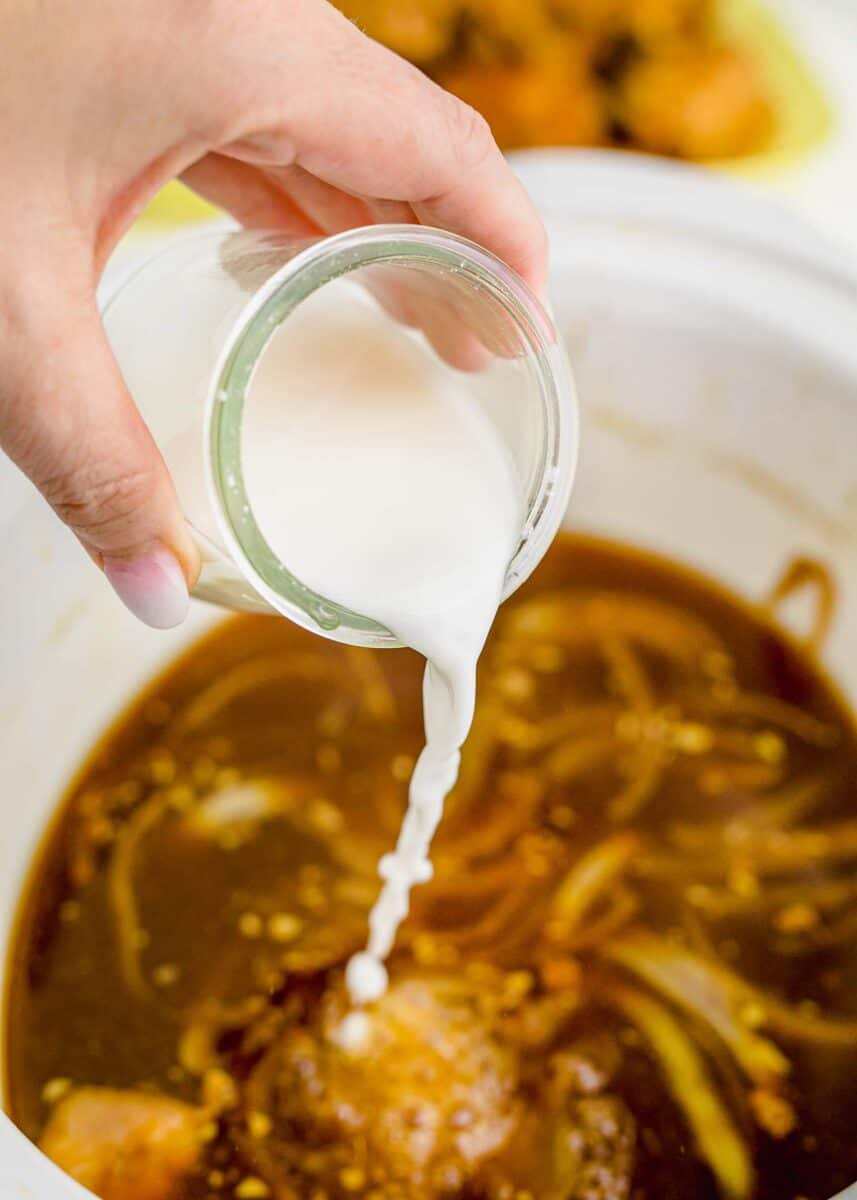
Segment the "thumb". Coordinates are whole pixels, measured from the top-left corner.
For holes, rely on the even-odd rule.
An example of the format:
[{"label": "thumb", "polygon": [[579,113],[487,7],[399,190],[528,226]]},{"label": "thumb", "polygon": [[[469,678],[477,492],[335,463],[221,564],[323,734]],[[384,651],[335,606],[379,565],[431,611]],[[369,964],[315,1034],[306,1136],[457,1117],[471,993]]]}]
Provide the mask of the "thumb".
[{"label": "thumb", "polygon": [[124,605],[147,625],[167,629],[182,622],[188,610],[188,585],[195,581],[199,562],[164,462],[125,385],[104,333],[91,282],[57,287],[57,271],[35,283],[17,283],[13,294],[0,288],[0,445],[32,481],[106,575]]}]

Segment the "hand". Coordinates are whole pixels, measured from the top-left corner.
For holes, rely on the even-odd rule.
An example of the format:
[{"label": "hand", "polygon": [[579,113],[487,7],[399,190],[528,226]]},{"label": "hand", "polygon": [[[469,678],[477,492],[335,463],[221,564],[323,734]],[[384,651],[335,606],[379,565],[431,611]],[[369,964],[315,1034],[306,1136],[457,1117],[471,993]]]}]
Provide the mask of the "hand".
[{"label": "hand", "polygon": [[317,235],[377,221],[418,222],[446,227],[485,245],[513,266],[538,291],[545,284],[545,234],[530,202],[499,152],[483,119],[396,56],[364,36],[324,0],[0,0],[0,137],[4,175],[0,195],[0,445],[29,477],[99,565],[129,609],[150,625],[167,628],[182,621],[199,567],[166,468],[126,389],[103,332],[94,293],[109,253],[152,195],[176,176],[248,225]]}]

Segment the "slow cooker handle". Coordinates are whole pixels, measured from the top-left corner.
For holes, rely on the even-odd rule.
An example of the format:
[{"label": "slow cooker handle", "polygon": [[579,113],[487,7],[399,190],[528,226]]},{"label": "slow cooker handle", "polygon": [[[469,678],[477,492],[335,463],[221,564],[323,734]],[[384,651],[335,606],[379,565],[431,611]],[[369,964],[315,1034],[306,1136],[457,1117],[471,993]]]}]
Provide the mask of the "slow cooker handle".
[{"label": "slow cooker handle", "polygon": [[72,1180],[45,1157],[17,1128],[4,1114],[0,1112],[0,1200],[94,1200],[92,1194]]}]

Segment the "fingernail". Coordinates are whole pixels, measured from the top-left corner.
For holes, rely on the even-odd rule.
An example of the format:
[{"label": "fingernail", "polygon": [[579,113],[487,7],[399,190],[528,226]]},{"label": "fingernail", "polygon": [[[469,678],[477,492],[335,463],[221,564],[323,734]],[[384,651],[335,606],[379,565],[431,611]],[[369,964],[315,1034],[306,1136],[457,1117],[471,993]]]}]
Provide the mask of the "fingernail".
[{"label": "fingernail", "polygon": [[187,585],[181,568],[175,556],[164,547],[157,547],[133,559],[104,558],[104,573],[120,599],[129,611],[146,625],[158,629],[169,629],[181,624],[188,612],[189,600]]}]

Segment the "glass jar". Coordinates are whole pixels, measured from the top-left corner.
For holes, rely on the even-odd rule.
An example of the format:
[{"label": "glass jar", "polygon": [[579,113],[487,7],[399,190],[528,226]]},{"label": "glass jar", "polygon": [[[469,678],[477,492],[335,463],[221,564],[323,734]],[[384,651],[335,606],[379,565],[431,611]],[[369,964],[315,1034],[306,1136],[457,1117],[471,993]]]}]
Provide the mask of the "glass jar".
[{"label": "glass jar", "polygon": [[256,523],[245,486],[241,457],[242,418],[255,368],[275,332],[307,297],[347,275],[394,313],[406,304],[408,317],[395,325],[402,337],[413,337],[423,314],[442,315],[478,342],[481,369],[461,373],[461,380],[497,428],[513,459],[525,501],[526,518],[506,577],[504,600],[530,574],[548,547],[565,512],[575,466],[578,436],[576,404],[568,362],[550,317],[517,275],[497,258],[472,243],[443,231],[405,225],[367,227],[316,240],[219,228],[179,238],[129,276],[104,306],[104,323],[124,378],[170,469],[185,516],[201,555],[202,571],[194,595],[235,609],[280,612],[300,625],[345,643],[378,646],[398,645],[392,634],[368,615],[352,612],[306,587],[272,551]]}]

